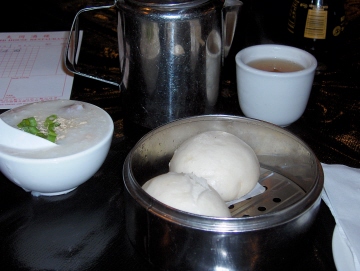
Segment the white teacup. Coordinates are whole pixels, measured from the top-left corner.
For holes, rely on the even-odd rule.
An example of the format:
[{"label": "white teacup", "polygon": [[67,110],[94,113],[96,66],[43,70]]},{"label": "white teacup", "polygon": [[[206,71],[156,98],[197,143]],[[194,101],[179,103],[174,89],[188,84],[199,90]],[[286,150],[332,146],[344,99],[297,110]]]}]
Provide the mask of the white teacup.
[{"label": "white teacup", "polygon": [[[283,45],[269,44],[264,44],[247,47],[238,52],[235,58],[236,62],[237,85],[238,97],[242,111],[246,117],[262,120],[273,123],[280,126],[287,126],[299,119],[305,110],[311,92],[317,61],[309,52],[293,47]],[[249,66],[252,62],[261,62],[272,59],[273,64],[282,72],[267,71]],[[294,64],[302,66],[301,70],[288,72],[286,67]],[[288,63],[275,63],[284,60]]]}]

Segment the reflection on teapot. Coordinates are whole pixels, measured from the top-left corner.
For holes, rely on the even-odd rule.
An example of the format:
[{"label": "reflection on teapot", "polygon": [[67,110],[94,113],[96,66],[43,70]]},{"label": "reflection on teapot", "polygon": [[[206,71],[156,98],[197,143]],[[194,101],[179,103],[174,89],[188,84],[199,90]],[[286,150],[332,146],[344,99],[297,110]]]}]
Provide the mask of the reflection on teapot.
[{"label": "reflection on teapot", "polygon": [[158,23],[153,22],[148,23],[141,23],[141,30],[140,51],[142,56],[141,61],[142,69],[147,76],[143,78],[145,78],[146,88],[149,95],[151,95],[155,92],[156,86],[156,79],[158,76],[158,69],[154,69],[154,67],[159,66],[160,56],[159,58],[160,50],[159,30]]},{"label": "reflection on teapot", "polygon": [[221,58],[221,39],[220,35],[217,31],[213,30],[209,35],[206,44],[206,88],[207,98],[208,104],[212,106],[216,104],[218,93],[218,87],[220,83],[220,79],[219,74],[220,76]]}]

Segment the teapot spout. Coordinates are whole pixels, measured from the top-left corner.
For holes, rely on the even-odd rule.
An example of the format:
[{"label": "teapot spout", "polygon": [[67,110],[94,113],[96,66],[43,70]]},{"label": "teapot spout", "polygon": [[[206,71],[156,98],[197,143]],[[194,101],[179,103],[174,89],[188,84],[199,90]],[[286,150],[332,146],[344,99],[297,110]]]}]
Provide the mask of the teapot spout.
[{"label": "teapot spout", "polygon": [[224,63],[224,58],[228,55],[232,44],[236,28],[238,18],[240,10],[243,4],[244,3],[238,0],[225,0],[222,10],[222,28],[223,34],[222,32],[223,40],[223,61]]}]

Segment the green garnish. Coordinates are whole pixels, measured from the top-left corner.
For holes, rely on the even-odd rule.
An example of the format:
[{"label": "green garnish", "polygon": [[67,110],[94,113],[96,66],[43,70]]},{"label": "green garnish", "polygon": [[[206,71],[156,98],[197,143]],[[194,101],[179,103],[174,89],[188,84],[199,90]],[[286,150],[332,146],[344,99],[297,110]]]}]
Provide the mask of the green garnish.
[{"label": "green garnish", "polygon": [[24,131],[43,138],[55,143],[57,135],[55,131],[55,128],[59,126],[61,124],[57,122],[56,123],[57,115],[49,115],[51,116],[47,117],[43,124],[43,127],[38,127],[38,123],[34,117],[30,117],[26,119],[24,119],[17,125],[20,129]]}]

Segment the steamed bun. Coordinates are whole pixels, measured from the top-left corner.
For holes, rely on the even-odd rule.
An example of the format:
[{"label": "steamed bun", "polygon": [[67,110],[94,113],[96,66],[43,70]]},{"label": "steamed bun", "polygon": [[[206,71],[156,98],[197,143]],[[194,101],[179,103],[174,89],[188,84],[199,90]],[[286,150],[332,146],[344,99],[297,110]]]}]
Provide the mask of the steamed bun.
[{"label": "steamed bun", "polygon": [[256,186],[260,173],[260,166],[257,157],[252,148],[239,138],[229,133],[221,131],[209,131],[197,135],[187,140],[181,144],[174,154],[169,165],[170,172],[185,173],[192,173],[207,180],[208,184],[216,190],[224,201],[231,201],[241,197],[248,193]]},{"label": "steamed bun", "polygon": [[232,217],[229,210],[225,203],[217,192],[207,184],[207,181],[192,174],[187,174],[168,172],[168,173],[157,176],[146,182],[142,187],[150,195],[163,203],[180,210],[201,215],[217,217]]}]

